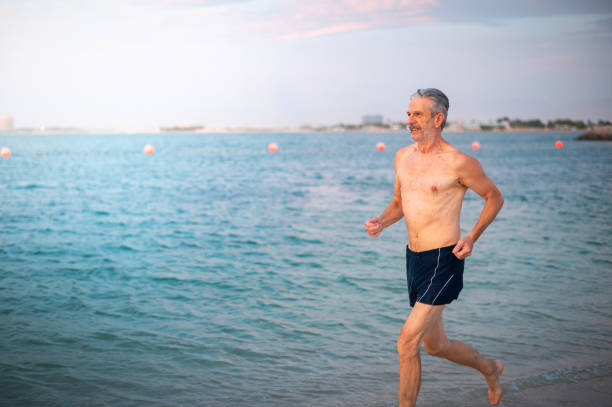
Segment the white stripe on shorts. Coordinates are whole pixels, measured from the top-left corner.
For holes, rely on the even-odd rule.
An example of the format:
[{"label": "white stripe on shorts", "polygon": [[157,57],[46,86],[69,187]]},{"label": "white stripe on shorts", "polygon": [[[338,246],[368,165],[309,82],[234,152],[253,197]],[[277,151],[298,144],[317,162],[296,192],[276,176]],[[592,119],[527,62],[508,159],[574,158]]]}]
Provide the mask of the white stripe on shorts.
[{"label": "white stripe on shorts", "polygon": [[432,305],[435,305],[435,302],[438,297],[441,293],[450,280],[455,276],[453,274],[440,290],[439,292],[432,302]]},{"label": "white stripe on shorts", "polygon": [[440,253],[440,249],[439,247],[438,252],[437,264],[434,270],[434,274],[433,274],[428,287],[426,290],[417,301],[418,303],[423,298],[430,288],[437,271],[438,266],[439,266]]}]

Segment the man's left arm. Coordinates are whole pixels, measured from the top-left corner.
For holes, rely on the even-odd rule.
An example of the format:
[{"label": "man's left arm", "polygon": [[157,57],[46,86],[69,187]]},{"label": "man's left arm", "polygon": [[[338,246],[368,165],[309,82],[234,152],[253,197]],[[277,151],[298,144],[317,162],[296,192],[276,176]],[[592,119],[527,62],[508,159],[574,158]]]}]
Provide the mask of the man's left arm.
[{"label": "man's left arm", "polygon": [[476,224],[469,233],[461,238],[453,250],[453,252],[459,259],[463,259],[471,255],[472,249],[474,244],[489,225],[496,217],[503,205],[504,200],[502,195],[493,182],[487,176],[478,160],[468,155],[463,155],[458,161],[457,171],[460,183],[473,190],[485,200],[485,205]]}]

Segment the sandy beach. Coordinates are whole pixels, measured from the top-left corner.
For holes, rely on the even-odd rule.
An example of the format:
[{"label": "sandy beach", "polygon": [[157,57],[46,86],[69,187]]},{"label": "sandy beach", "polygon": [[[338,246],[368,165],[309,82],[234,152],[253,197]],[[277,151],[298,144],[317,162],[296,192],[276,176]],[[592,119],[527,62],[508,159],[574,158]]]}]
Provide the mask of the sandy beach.
[{"label": "sandy beach", "polygon": [[501,406],[531,407],[538,406],[546,407],[550,406],[595,407],[608,407],[612,405],[612,377],[598,377],[587,380],[571,383],[557,383],[536,388],[522,390],[518,392],[507,391],[500,405]]},{"label": "sandy beach", "polygon": [[[612,377],[604,376],[570,382],[561,382],[529,388],[518,389],[511,383],[502,383],[504,394],[502,400],[498,406],[503,407],[605,407],[612,406]],[[475,399],[469,401],[463,400],[459,405],[464,406],[481,407],[490,406],[484,394],[480,397],[481,393],[477,396],[475,391]]]}]

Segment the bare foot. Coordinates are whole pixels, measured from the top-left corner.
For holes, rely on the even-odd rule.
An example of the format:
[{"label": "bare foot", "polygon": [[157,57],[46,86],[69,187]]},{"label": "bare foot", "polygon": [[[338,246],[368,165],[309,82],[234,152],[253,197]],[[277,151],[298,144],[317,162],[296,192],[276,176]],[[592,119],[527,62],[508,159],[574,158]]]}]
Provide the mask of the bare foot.
[{"label": "bare foot", "polygon": [[502,394],[502,390],[499,383],[499,378],[502,374],[504,369],[504,363],[496,359],[493,363],[495,364],[495,369],[493,373],[485,376],[487,382],[489,386],[488,394],[491,405],[497,405],[500,401]]}]

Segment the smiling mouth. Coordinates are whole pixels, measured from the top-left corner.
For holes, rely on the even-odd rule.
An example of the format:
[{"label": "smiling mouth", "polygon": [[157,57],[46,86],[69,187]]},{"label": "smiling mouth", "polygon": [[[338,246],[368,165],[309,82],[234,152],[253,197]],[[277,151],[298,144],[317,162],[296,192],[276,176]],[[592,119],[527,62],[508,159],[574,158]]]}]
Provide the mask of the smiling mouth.
[{"label": "smiling mouth", "polygon": [[422,130],[420,127],[416,126],[410,126],[410,130],[411,132],[415,131],[419,131]]}]

